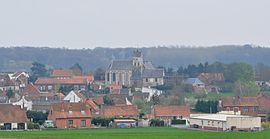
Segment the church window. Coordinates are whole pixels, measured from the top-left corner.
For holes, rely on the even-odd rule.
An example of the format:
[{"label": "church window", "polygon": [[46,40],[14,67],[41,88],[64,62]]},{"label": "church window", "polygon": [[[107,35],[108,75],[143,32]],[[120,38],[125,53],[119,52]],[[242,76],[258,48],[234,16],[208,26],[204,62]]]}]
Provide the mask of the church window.
[{"label": "church window", "polygon": [[116,75],[117,74],[113,73],[113,81],[116,81]]}]

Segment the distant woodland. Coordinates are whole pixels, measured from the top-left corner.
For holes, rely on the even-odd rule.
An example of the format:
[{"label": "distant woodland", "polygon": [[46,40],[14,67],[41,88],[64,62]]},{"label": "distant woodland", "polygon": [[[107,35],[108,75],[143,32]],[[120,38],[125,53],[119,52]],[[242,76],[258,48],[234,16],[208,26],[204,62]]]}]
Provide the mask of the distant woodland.
[{"label": "distant woodland", "polygon": [[[137,48],[106,48],[84,49],[49,48],[45,47],[41,48],[29,47],[13,47],[9,48],[0,48],[0,72],[15,71],[30,71],[33,62],[38,62],[46,65],[47,67],[52,69],[57,68],[69,68],[76,63],[80,64],[84,70],[94,70],[98,68],[106,68],[110,62],[114,59],[126,59],[132,57],[132,51]],[[208,62],[210,64],[216,62],[221,62],[227,64],[237,62],[243,62],[255,66],[260,63],[270,67],[270,48],[254,47],[250,45],[236,46],[229,45],[227,46],[205,47],[194,48],[188,47],[161,47],[139,48],[143,53],[145,60],[151,61],[157,66],[162,66],[164,67],[178,69],[180,66],[185,67],[191,64],[196,64]]]}]

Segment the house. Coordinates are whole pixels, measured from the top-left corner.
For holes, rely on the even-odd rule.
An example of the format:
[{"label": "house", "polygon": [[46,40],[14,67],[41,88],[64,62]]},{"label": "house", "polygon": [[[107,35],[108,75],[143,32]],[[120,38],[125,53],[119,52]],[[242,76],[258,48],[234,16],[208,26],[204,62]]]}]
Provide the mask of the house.
[{"label": "house", "polygon": [[98,116],[99,116],[100,112],[100,110],[98,106],[93,100],[94,99],[87,98],[84,103],[85,103],[86,106],[90,108],[91,112],[93,117]]},{"label": "house", "polygon": [[23,130],[27,129],[27,122],[28,122],[27,118],[26,113],[20,106],[16,106],[9,104],[0,104],[0,126],[3,126],[5,130],[9,130],[18,129]]},{"label": "house", "polygon": [[221,82],[225,81],[224,74],[222,73],[200,73],[198,77],[198,79],[205,83],[207,85],[209,85],[213,83],[214,82]]},{"label": "house", "polygon": [[74,76],[71,78],[76,79],[83,79],[87,81],[87,84],[92,84],[94,80],[94,76],[92,75],[87,75],[83,76],[81,75],[79,76]]},{"label": "house", "polygon": [[73,71],[71,70],[53,70],[51,76],[52,78],[63,79],[71,79],[74,75]]},{"label": "house", "polygon": [[267,121],[268,114],[270,111],[270,97],[269,97],[265,95],[261,94],[257,96],[257,101],[259,105],[258,114],[259,118],[260,116],[262,121],[263,122]]},{"label": "house", "polygon": [[134,86],[139,86],[141,87],[143,85],[148,86],[152,86],[161,85],[164,83],[163,80],[164,73],[163,69],[155,69],[151,62],[148,62],[144,61],[143,57],[142,52],[141,52],[137,50],[133,52],[133,56],[132,60],[127,59],[121,60],[113,60],[111,64],[109,66],[105,73],[105,85],[108,86],[112,84],[122,85],[125,86],[129,87],[133,85]]},{"label": "house", "polygon": [[118,106],[105,106],[101,108],[101,116],[106,117],[116,117],[133,118],[138,118],[139,114],[137,107],[133,105],[120,105]]},{"label": "house", "polygon": [[184,81],[183,83],[187,85],[191,85],[192,86],[192,90],[195,92],[205,92],[205,85],[200,79],[196,78],[189,78],[185,80]]},{"label": "house", "polygon": [[20,89],[22,89],[26,87],[28,83],[28,79],[29,77],[28,73],[24,72],[14,72],[16,73],[8,74],[10,79],[17,85],[18,85]]},{"label": "house", "polygon": [[149,102],[151,99],[153,95],[160,95],[164,92],[160,90],[154,88],[142,87],[142,88],[141,92],[146,95],[147,94],[148,94],[147,101]]},{"label": "house", "polygon": [[90,128],[91,126],[91,117],[92,119],[90,108],[88,107],[83,103],[67,103],[61,102],[63,103],[52,104],[48,115],[48,120],[52,120],[55,124],[57,128]]},{"label": "house", "polygon": [[164,69],[144,69],[142,75],[143,85],[144,87],[148,87],[163,85],[164,83],[164,81],[163,77],[165,76]]},{"label": "house", "polygon": [[9,75],[4,73],[1,73],[0,76],[0,90],[2,91],[6,91],[10,89],[11,90],[15,91],[19,91],[20,89],[19,85],[15,83],[15,81],[10,79]]},{"label": "house", "polygon": [[27,96],[29,98],[38,96],[41,92],[39,90],[34,84],[30,83],[23,89],[23,90],[21,94],[23,96]]},{"label": "house", "polygon": [[21,107],[23,110],[24,108],[28,111],[29,110],[32,110],[32,101],[30,101],[26,100],[24,96],[22,96],[22,97],[19,101],[11,103],[13,104],[11,105],[16,105]]},{"label": "house", "polygon": [[[64,97],[65,96],[61,93],[56,93],[44,92],[42,93],[41,93],[37,96],[36,97],[32,97],[31,99],[28,98],[30,100],[32,101],[32,110],[35,111],[48,112],[50,108],[51,104],[54,104],[62,102],[62,101]],[[27,100],[27,96],[26,98]]]},{"label": "house", "polygon": [[155,119],[156,118],[165,120],[170,119],[179,119],[188,118],[190,115],[190,108],[187,106],[170,105],[169,106],[165,105],[157,105],[155,106],[154,107],[152,113]]},{"label": "house", "polygon": [[220,111],[236,111],[234,112],[240,111],[242,115],[255,116],[257,116],[259,111],[259,104],[256,96],[241,96],[243,97],[237,96],[239,97],[221,97],[221,99],[219,101],[219,106]]},{"label": "house", "polygon": [[114,84],[110,84],[112,85],[109,85],[110,93],[115,94],[120,94],[120,90],[122,87],[122,86]]},{"label": "house", "polygon": [[67,96],[65,96],[64,101],[69,102],[76,103],[80,102],[84,102],[86,99],[86,97],[81,93],[79,92],[81,91],[76,90],[72,90],[72,92],[71,90]]},{"label": "house", "polygon": [[261,118],[259,117],[246,116],[240,115],[236,115],[229,113],[219,113],[217,114],[193,114],[191,115],[189,121],[191,129],[192,128],[198,128],[206,130],[223,131],[243,131],[261,130]]},{"label": "house", "polygon": [[59,87],[69,87],[74,89],[75,90],[86,90],[88,89],[88,85],[87,80],[78,78],[67,78],[63,79],[55,78],[38,78],[35,84],[39,89],[41,91],[54,91]]},{"label": "house", "polygon": [[0,103],[8,103],[8,98],[6,94],[6,91],[1,91],[0,89]]}]

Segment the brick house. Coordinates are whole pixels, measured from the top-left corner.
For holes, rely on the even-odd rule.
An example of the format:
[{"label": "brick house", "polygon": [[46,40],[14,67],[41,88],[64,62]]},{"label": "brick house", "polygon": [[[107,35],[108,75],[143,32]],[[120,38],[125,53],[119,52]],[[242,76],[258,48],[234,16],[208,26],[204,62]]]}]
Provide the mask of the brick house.
[{"label": "brick house", "polygon": [[167,119],[177,119],[188,118],[190,115],[190,107],[186,106],[170,105],[169,106],[165,105],[158,105],[154,106],[154,107],[152,111],[152,114],[154,118],[166,120]]},{"label": "brick house", "polygon": [[0,104],[0,126],[3,126],[5,130],[8,130],[19,129],[23,130],[27,129],[27,121],[28,121],[25,110],[20,107],[21,106],[16,106],[9,104]]},{"label": "brick house", "polygon": [[240,111],[241,113],[241,115],[256,116],[258,115],[259,109],[259,104],[256,96],[241,96],[243,97],[237,96],[239,97],[222,97],[219,101],[219,106],[220,111],[232,111],[236,112]]},{"label": "brick house", "polygon": [[86,79],[76,78],[68,78],[64,79],[52,78],[38,78],[38,79],[35,83],[35,84],[39,89],[41,91],[55,91],[59,86],[66,87],[70,87],[74,89],[75,90],[87,90],[88,88],[88,84]]},{"label": "brick house", "polygon": [[91,126],[91,121],[92,115],[91,117],[91,112],[90,108],[83,103],[67,103],[61,102],[63,103],[53,104],[52,103],[48,116],[48,120],[52,120],[55,124],[57,128],[90,128]]},{"label": "brick house", "polygon": [[72,78],[73,75],[74,77],[74,74],[72,70],[53,70],[51,76],[51,77],[59,79],[68,79]]},{"label": "brick house", "polygon": [[106,117],[117,117],[134,118],[138,118],[139,114],[137,107],[133,105],[119,105],[115,106],[106,106],[102,107],[101,112],[101,116]]}]

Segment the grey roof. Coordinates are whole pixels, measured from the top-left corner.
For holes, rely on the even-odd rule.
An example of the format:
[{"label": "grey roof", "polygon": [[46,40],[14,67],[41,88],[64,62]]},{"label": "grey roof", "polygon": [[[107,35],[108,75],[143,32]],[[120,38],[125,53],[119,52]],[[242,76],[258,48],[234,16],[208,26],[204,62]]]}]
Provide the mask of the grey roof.
[{"label": "grey roof", "polygon": [[189,78],[185,80],[184,83],[187,84],[204,84],[202,81],[197,78]]},{"label": "grey roof", "polygon": [[110,70],[132,70],[133,68],[133,64],[131,60],[113,60],[110,66],[109,67]]},{"label": "grey roof", "polygon": [[145,69],[143,72],[142,77],[145,78],[159,78],[163,77],[164,73],[164,70],[162,69]]},{"label": "grey roof", "polygon": [[144,63],[144,68],[147,69],[155,69],[152,63],[153,62],[147,61]]}]

